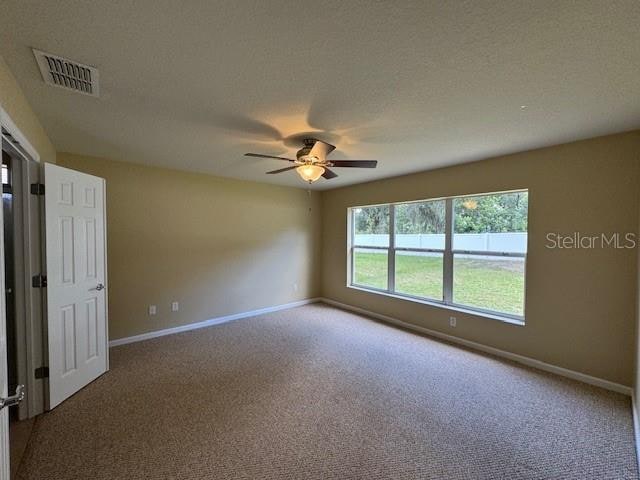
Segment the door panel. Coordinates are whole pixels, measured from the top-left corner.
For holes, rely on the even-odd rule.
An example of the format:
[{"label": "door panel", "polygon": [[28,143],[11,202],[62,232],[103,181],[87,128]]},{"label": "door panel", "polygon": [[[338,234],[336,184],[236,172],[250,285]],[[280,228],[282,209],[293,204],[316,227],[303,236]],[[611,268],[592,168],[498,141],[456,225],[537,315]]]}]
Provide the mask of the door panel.
[{"label": "door panel", "polygon": [[106,284],[105,212],[104,197],[105,184],[103,179],[46,163],[45,168],[45,195],[48,335],[49,361],[49,408],[51,409],[105,372],[108,368],[106,290],[97,286]]}]

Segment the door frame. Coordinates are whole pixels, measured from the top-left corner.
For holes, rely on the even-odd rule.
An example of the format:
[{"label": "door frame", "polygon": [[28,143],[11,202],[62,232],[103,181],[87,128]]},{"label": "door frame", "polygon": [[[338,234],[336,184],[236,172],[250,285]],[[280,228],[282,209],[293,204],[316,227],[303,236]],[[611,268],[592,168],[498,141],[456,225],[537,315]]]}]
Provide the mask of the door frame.
[{"label": "door frame", "polygon": [[[20,196],[19,203],[21,208],[14,213],[14,228],[20,231],[23,260],[16,258],[17,281],[16,286],[16,302],[25,320],[25,325],[18,325],[17,336],[19,382],[25,384],[25,398],[19,410],[20,419],[31,418],[45,411],[47,388],[46,379],[36,379],[35,369],[46,365],[44,318],[44,306],[45,296],[42,289],[36,289],[31,287],[31,277],[34,271],[41,272],[44,268],[43,257],[42,203],[41,197],[31,195],[29,191],[29,183],[39,183],[40,173],[40,155],[0,104],[0,126],[9,133],[10,137],[3,135],[2,141],[9,145],[13,157],[19,160],[19,168],[14,169],[20,175],[15,177],[14,183],[21,183],[17,192]],[[0,321],[6,322],[5,311],[2,309]],[[4,280],[4,260],[0,274]]]},{"label": "door frame", "polygon": [[42,271],[41,205],[42,201],[40,197],[30,194],[30,184],[38,183],[40,165],[33,160],[13,142],[13,136],[2,134],[2,148],[8,152],[12,159],[14,207],[13,230],[15,283],[14,287],[15,319],[22,319],[16,325],[16,343],[18,383],[25,385],[25,398],[18,408],[18,418],[21,420],[32,417],[44,411],[45,379],[35,377],[35,369],[45,365],[43,349],[43,290],[32,287],[32,276]]},{"label": "door frame", "polygon": [[12,120],[8,113],[3,109],[0,103],[0,125],[6,129],[20,144],[25,151],[32,159],[38,163],[42,163],[39,154],[26,137]]}]

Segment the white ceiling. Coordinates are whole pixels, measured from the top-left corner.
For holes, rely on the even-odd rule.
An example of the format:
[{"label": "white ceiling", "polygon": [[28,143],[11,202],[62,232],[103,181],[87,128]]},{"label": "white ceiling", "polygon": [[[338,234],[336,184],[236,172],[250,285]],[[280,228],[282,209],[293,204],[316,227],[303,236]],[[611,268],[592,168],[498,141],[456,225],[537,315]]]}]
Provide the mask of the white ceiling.
[{"label": "white ceiling", "polygon": [[[338,179],[318,181],[313,188],[330,188],[640,127],[640,1],[528,1],[278,1],[144,0],[128,1],[48,1],[4,0],[0,20],[0,54],[5,58],[51,138],[57,150],[307,188],[294,171],[267,177],[264,172],[287,165],[282,162],[242,157],[244,151],[293,156],[299,145],[295,140],[306,131],[339,147],[330,158],[379,159],[377,170],[337,169]],[[45,85],[29,48],[33,47],[99,67],[101,98],[85,96]]]}]

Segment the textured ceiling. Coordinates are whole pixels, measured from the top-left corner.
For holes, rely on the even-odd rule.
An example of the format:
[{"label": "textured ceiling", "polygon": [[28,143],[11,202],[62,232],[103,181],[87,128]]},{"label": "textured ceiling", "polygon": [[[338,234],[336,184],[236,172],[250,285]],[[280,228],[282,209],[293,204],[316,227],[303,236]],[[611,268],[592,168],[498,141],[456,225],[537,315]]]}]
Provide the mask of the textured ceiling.
[{"label": "textured ceiling", "polygon": [[[292,156],[304,131],[338,146],[331,158],[379,159],[377,170],[336,169],[338,179],[318,181],[313,188],[330,188],[640,127],[640,2],[636,0],[612,1],[418,1],[414,2],[338,1],[212,1],[208,0],[56,1],[4,0],[0,15],[0,49],[58,150],[246,179],[304,187],[295,171],[267,177],[264,172],[280,167],[282,162],[242,157],[248,151]],[[100,68],[101,98],[93,98],[44,85],[30,46]]]}]

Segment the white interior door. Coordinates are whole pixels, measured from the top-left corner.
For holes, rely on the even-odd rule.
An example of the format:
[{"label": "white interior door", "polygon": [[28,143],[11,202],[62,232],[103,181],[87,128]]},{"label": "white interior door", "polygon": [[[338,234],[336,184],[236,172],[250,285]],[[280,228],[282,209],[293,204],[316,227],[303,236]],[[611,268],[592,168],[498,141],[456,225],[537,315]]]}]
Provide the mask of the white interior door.
[{"label": "white interior door", "polygon": [[104,179],[50,164],[44,164],[45,194],[47,289],[47,309],[49,376],[49,409],[53,408],[102,374],[108,369],[105,222],[105,183]]}]

